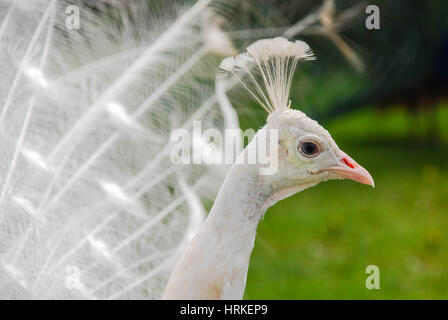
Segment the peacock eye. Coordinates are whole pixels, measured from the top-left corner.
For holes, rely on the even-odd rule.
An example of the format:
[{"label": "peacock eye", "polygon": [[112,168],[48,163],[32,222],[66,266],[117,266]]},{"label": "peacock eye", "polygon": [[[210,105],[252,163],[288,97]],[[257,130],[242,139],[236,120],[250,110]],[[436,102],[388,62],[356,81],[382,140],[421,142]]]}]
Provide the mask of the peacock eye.
[{"label": "peacock eye", "polygon": [[319,152],[319,147],[317,143],[311,141],[307,141],[299,144],[298,148],[301,154],[302,154],[307,157],[312,157],[316,156]]}]

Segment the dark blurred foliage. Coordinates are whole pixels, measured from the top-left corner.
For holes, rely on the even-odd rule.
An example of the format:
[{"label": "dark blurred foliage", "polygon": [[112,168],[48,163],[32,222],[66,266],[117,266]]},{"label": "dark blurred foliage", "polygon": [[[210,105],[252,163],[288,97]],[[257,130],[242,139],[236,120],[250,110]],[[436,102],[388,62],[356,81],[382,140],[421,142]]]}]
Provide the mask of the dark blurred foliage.
[{"label": "dark blurred foliage", "polygon": [[367,65],[365,76],[368,84],[367,88],[351,96],[337,101],[318,117],[323,120],[344,114],[359,108],[370,106],[377,108],[386,108],[399,104],[405,106],[408,110],[413,111],[428,109],[435,107],[440,99],[446,98],[448,93],[448,1],[411,1],[399,0],[397,1],[376,1],[375,4],[380,8],[381,30],[366,30],[362,24],[354,28],[349,29],[345,34],[357,45],[364,48],[361,54]]}]

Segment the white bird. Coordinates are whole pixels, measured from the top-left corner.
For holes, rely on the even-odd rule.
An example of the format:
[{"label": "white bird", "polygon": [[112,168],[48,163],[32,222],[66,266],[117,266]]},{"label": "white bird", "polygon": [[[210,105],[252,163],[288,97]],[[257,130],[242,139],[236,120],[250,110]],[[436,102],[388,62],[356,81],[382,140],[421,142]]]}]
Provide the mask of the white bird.
[{"label": "white bird", "polygon": [[[260,142],[277,149],[278,159],[276,172],[269,175],[260,175],[261,164],[249,164],[243,160],[237,161],[228,172],[209,215],[191,242],[172,273],[164,295],[164,299],[241,299],[244,292],[250,257],[254,244],[258,223],[267,209],[278,201],[319,183],[331,179],[349,179],[372,186],[374,185],[371,175],[340,149],[326,130],[303,113],[289,107],[289,90],[294,69],[299,61],[312,59],[312,53],[308,46],[302,41],[291,42],[281,37],[273,39],[259,40],[247,48],[247,52],[238,56],[225,59],[221,64],[221,68],[232,73],[243,73],[241,82],[260,105],[269,112],[266,124],[259,132],[240,155],[238,159],[247,159],[249,154],[255,152]],[[273,130],[278,133],[278,142],[273,144],[266,134],[261,138],[261,132],[269,132]]]},{"label": "white bird", "polygon": [[[258,34],[287,32],[290,38],[309,25],[318,23],[317,18],[302,20],[290,27],[278,15],[266,16],[259,1],[253,7],[238,0],[196,0],[178,1],[136,1],[1,0],[0,5],[0,65],[2,72],[0,83],[0,299],[148,299],[161,297],[173,267],[187,245],[210,236],[192,238],[207,215],[202,201],[213,201],[228,169],[225,165],[174,165],[170,160],[170,134],[174,128],[191,132],[194,121],[200,121],[204,130],[212,128],[222,132],[227,128],[239,128],[236,113],[226,96],[226,91],[237,83],[236,77],[230,82],[214,81],[221,57],[237,52],[231,35],[240,35],[239,43],[258,38]],[[232,204],[227,202],[232,193],[221,192],[210,216],[201,230],[202,235],[214,220],[223,217],[218,210],[251,208],[259,205],[258,193],[253,193],[252,178],[252,166],[238,179],[238,166],[234,166],[221,190],[243,183]],[[283,92],[279,95],[268,84],[266,88],[273,99],[259,104],[271,111],[267,126],[274,126],[288,111],[305,123],[305,118],[297,111],[279,109],[286,107],[288,95]],[[191,150],[203,149],[209,159],[215,159],[214,146],[198,138],[192,142]],[[166,296],[175,297],[185,296],[178,281],[171,281]],[[251,240],[238,232],[232,241],[248,250]],[[210,262],[198,260],[186,267],[185,271],[204,263],[200,268],[211,268]],[[291,69],[282,67],[275,77],[292,76]],[[239,291],[243,291],[245,274],[234,275],[241,278]],[[194,297],[225,297],[229,295],[198,295]],[[172,287],[179,287],[178,295],[170,294]],[[222,224],[219,231],[234,232]],[[282,88],[289,91],[289,77]],[[245,206],[239,206],[245,196]],[[222,286],[234,286],[230,281]],[[241,259],[239,254],[229,258]]]}]

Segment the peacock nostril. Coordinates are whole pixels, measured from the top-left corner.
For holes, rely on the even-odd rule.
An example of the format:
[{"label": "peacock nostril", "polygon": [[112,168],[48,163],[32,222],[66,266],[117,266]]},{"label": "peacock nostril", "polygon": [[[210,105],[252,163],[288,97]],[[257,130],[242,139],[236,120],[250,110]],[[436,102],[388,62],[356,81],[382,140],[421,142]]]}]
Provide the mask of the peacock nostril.
[{"label": "peacock nostril", "polygon": [[349,167],[353,169],[355,168],[355,164],[353,162],[346,158],[342,158],[341,161]]}]

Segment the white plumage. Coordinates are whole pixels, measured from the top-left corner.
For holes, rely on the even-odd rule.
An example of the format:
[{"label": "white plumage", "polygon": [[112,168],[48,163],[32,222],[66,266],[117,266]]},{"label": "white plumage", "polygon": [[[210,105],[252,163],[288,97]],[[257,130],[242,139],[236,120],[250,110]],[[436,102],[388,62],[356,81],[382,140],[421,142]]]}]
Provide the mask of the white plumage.
[{"label": "white plumage", "polygon": [[[1,125],[0,248],[0,296],[6,298],[160,298],[173,259],[185,240],[184,232],[192,233],[201,218],[196,216],[201,202],[192,207],[195,197],[213,199],[214,193],[222,178],[219,171],[210,172],[206,166],[172,166],[169,160],[169,136],[172,128],[183,127],[189,130],[193,120],[201,120],[203,127],[224,128],[224,122],[214,92],[214,74],[207,71],[216,67],[217,48],[212,54],[201,33],[200,19],[211,1],[200,0],[185,8],[171,4],[149,5],[142,1],[122,7],[100,5],[100,13],[79,1],[81,28],[77,30],[66,29],[66,8],[71,2],[54,1],[27,1],[31,6],[19,6],[17,2],[1,4],[1,61],[4,74],[0,85]],[[177,173],[182,170],[182,179]]]},{"label": "white plumage", "polygon": [[[297,63],[301,61],[312,60],[314,57],[309,47],[305,42],[297,40],[293,43],[282,37],[266,40],[259,40],[249,46],[246,53],[241,54],[236,57],[228,57],[223,60],[220,65],[221,69],[234,75],[240,75],[238,77],[243,85],[263,108],[268,112],[287,109],[290,89],[292,79]],[[241,80],[245,75],[248,81]],[[261,79],[261,83],[258,83],[257,77]]]}]

